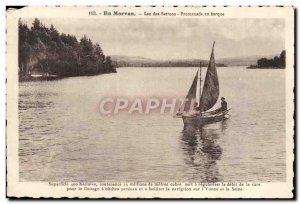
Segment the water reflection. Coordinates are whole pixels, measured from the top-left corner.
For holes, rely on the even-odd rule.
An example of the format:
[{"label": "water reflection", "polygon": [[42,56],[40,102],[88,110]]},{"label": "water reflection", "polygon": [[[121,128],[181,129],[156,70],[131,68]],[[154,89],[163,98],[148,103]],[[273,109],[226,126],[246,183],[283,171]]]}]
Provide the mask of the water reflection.
[{"label": "water reflection", "polygon": [[182,148],[184,152],[185,157],[184,159],[186,164],[191,168],[193,180],[197,180],[203,182],[217,182],[222,181],[222,175],[220,175],[218,168],[218,160],[222,160],[222,148],[220,144],[220,136],[222,136],[226,130],[227,126],[227,121],[223,121],[218,123],[214,124],[197,127],[188,125],[185,125],[182,134]]}]

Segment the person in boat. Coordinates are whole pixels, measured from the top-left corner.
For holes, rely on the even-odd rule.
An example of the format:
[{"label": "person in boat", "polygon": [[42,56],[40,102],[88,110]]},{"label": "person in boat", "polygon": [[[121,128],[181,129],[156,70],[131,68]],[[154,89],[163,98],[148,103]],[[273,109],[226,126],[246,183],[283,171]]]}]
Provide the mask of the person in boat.
[{"label": "person in boat", "polygon": [[221,111],[226,111],[227,109],[227,102],[226,102],[224,97],[221,97],[221,102],[222,100],[221,105],[221,109],[220,107]]},{"label": "person in boat", "polygon": [[221,107],[216,110],[216,112],[222,112],[227,110],[227,102],[226,102],[224,97],[221,97]]}]

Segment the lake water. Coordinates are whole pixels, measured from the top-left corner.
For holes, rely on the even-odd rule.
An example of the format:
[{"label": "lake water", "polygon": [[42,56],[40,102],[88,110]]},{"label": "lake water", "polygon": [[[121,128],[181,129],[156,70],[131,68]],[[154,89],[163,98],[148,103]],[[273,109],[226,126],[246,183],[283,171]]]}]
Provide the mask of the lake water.
[{"label": "lake water", "polygon": [[140,97],[162,96],[175,97],[184,97],[189,89],[197,68],[119,68],[117,74],[110,74],[88,77],[75,77],[54,81],[32,82],[20,82],[19,105],[20,122],[19,131],[19,147],[20,181],[167,181],[190,182],[244,181],[263,182],[285,181],[286,174],[285,113],[285,70],[250,70],[243,67],[218,68],[220,88],[220,95],[225,97],[229,107],[231,116],[228,120],[198,128],[188,128],[184,129],[182,120],[169,114],[162,115],[158,114],[128,116],[127,114],[121,114],[114,116],[104,116],[99,113],[99,104],[102,98],[107,96]]}]

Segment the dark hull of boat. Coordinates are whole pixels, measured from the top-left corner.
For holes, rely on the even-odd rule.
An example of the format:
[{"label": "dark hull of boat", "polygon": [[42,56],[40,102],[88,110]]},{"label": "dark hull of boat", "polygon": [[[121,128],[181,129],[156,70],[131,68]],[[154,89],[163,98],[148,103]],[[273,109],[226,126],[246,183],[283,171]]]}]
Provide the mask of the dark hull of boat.
[{"label": "dark hull of boat", "polygon": [[186,125],[197,125],[199,126],[212,123],[219,122],[228,119],[227,114],[229,110],[218,114],[209,114],[203,115],[197,114],[190,116],[182,116],[183,122]]}]

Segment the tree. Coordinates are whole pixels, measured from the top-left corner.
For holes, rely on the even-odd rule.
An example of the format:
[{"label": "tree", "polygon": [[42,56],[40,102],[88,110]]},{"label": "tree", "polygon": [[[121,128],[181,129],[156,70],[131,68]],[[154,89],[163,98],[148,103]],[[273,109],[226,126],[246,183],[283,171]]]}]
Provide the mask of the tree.
[{"label": "tree", "polygon": [[281,67],[285,67],[286,65],[286,52],[287,51],[283,50],[280,55],[279,59],[279,63]]},{"label": "tree", "polygon": [[19,63],[20,73],[23,77],[27,75],[30,67],[30,69],[40,73],[49,73],[64,77],[66,76],[87,75],[92,75],[115,71],[112,66],[111,58],[106,58],[99,43],[94,44],[86,35],[78,41],[76,37],[72,35],[61,33],[52,25],[48,28],[42,24],[38,18],[35,18],[30,29],[28,28],[26,24],[22,23],[21,18],[19,21]]},{"label": "tree", "polygon": [[27,67],[29,59],[30,59],[31,51],[32,50],[30,45],[26,42],[25,42],[21,44],[19,48],[19,64],[20,72],[24,74],[26,74],[26,73],[28,69]]},{"label": "tree", "polygon": [[99,44],[97,42],[94,47],[94,54],[97,61],[96,64],[97,62],[97,72],[100,73],[105,71],[104,69],[105,57],[101,48]]},{"label": "tree", "polygon": [[51,40],[55,42],[56,44],[60,44],[62,43],[61,40],[59,33],[54,27],[51,23],[50,29],[49,31]]},{"label": "tree", "polygon": [[32,24],[33,25],[31,29],[32,31],[38,33],[40,30],[42,25],[39,19],[37,18],[35,18]]},{"label": "tree", "polygon": [[29,34],[30,30],[28,29],[27,25],[22,23],[20,18],[19,21],[19,37],[18,41],[19,57],[19,61],[18,59],[19,65],[19,71],[22,73],[26,73],[27,69],[27,65],[30,58],[31,51],[31,47],[29,43],[28,44],[29,38]]},{"label": "tree", "polygon": [[257,61],[257,67],[260,68],[285,68],[285,50],[283,50],[278,58],[278,56],[276,56],[272,59],[262,58]]},{"label": "tree", "polygon": [[112,63],[110,55],[109,57],[108,55],[105,59],[105,73],[117,72],[116,71],[115,69],[112,65]]}]

